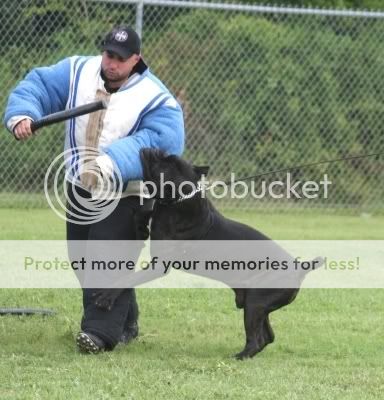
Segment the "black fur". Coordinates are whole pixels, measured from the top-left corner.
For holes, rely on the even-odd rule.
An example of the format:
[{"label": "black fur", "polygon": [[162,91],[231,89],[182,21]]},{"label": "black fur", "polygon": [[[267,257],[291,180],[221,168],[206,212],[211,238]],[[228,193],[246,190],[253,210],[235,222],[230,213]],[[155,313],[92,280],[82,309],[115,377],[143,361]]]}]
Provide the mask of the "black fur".
[{"label": "black fur", "polygon": [[[248,226],[226,218],[215,209],[210,201],[202,197],[200,193],[186,200],[177,202],[170,190],[165,190],[165,198],[157,199],[153,208],[150,237],[153,241],[163,240],[259,240],[268,241],[269,251],[273,251],[274,256],[292,261],[294,259],[278,245],[260,232]],[[269,321],[269,314],[274,311],[292,302],[296,297],[305,274],[301,272],[292,277],[296,283],[293,288],[234,288],[236,306],[244,310],[244,324],[246,339],[245,348],[235,356],[240,359],[252,357],[274,340],[274,334]],[[167,155],[160,150],[150,149],[144,149],[141,153],[145,181],[152,182],[158,187],[160,183],[160,173],[163,173],[164,181],[173,181],[177,187],[186,181],[197,183],[201,178],[202,173],[206,174],[207,169],[193,166],[184,160],[174,155]],[[129,280],[132,286],[145,282],[147,274],[138,272],[136,276]],[[322,264],[322,260],[318,259],[313,262],[318,267]],[[192,190],[187,187],[184,194],[188,194]],[[208,275],[200,271],[194,271],[200,275]],[[157,276],[162,276],[164,272],[159,270]],[[152,272],[149,278],[152,279],[156,276]],[[230,282],[224,282],[232,286]]]}]

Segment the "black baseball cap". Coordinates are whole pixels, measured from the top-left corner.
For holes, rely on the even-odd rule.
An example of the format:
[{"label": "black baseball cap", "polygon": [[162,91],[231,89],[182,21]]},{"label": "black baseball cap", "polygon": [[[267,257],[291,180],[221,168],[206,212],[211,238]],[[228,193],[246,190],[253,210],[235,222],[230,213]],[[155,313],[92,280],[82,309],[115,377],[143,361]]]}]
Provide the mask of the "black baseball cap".
[{"label": "black baseball cap", "polygon": [[140,54],[141,48],[141,41],[139,36],[136,31],[128,26],[119,26],[112,29],[105,37],[102,43],[102,51],[109,51],[115,53],[124,59],[128,58],[134,54]]}]

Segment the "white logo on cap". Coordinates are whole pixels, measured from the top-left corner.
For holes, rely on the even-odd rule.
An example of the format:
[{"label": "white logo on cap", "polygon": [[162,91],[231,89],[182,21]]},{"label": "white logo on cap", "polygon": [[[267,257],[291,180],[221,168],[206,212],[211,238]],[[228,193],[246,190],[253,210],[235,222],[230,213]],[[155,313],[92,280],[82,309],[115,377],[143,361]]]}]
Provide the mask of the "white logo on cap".
[{"label": "white logo on cap", "polygon": [[115,35],[114,37],[116,41],[122,42],[126,41],[128,38],[128,34],[127,32],[122,30],[123,31],[118,31]]}]

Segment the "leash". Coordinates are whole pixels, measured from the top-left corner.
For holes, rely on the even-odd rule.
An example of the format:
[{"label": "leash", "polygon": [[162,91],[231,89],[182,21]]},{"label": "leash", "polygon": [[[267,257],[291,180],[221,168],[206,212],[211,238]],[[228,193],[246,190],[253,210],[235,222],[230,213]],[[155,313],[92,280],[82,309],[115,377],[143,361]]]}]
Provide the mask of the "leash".
[{"label": "leash", "polygon": [[[362,155],[351,156],[335,159],[303,164],[297,166],[293,166],[281,169],[274,170],[255,175],[237,179],[238,180],[224,182],[224,185],[229,186],[237,182],[242,181],[253,180],[266,175],[282,172],[287,172],[299,169],[325,164],[329,164],[344,161],[367,158],[372,157],[379,156],[384,154],[384,152],[380,152],[378,153],[374,153]],[[202,182],[198,182],[197,189],[194,189],[191,193],[181,196],[177,199],[170,201],[164,201],[164,199],[157,199],[158,204],[167,205],[177,204],[192,198],[197,194],[204,190],[208,190],[213,186],[209,186],[205,189],[201,183]]]},{"label": "leash", "polygon": [[379,153],[375,153],[363,155],[355,156],[350,156],[331,160],[327,160],[300,165],[271,171],[252,176],[241,178],[234,181],[229,181],[225,182],[225,185],[229,185],[236,182],[254,179],[267,175],[275,173],[292,171],[298,169],[325,164],[329,164],[338,162],[371,157],[378,156],[384,154],[384,151]]},{"label": "leash", "polygon": [[[227,181],[223,184],[228,186],[240,181],[244,181],[257,179],[257,178],[271,174],[282,172],[287,172],[308,167],[339,162],[372,157],[379,156],[384,154],[384,152],[380,152],[378,153],[374,153],[362,155],[344,157],[336,159],[328,160],[298,165],[276,170],[269,171],[259,174],[237,179],[233,181]],[[177,204],[192,198],[197,194],[204,190],[208,190],[213,186],[209,186],[206,188],[202,186],[201,182],[198,182],[198,187],[188,194],[181,196],[177,199],[167,202],[160,199],[158,201],[160,204],[167,205]]]},{"label": "leash", "polygon": [[41,315],[45,316],[50,315],[55,315],[56,313],[55,311],[47,309],[43,309],[25,308],[0,308],[0,316],[5,315],[29,315],[27,316],[34,315]]}]

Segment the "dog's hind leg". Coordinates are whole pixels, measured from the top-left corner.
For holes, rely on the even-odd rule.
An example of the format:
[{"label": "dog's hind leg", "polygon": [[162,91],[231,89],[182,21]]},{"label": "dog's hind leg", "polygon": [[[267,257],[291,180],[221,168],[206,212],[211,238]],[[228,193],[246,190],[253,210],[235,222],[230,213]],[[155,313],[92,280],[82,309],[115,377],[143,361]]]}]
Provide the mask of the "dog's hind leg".
[{"label": "dog's hind leg", "polygon": [[268,317],[266,313],[265,308],[257,304],[246,302],[244,309],[244,324],[246,336],[246,344],[243,350],[234,356],[240,360],[252,357],[263,349],[270,341],[273,336],[273,333],[270,327]]},{"label": "dog's hind leg", "polygon": [[[259,329],[256,335],[257,349],[257,353],[262,351],[266,346],[274,341],[275,336],[269,321],[269,316],[267,313],[262,323],[261,329]],[[251,358],[254,354],[250,356]]]},{"label": "dog's hind leg", "polygon": [[267,315],[264,320],[263,333],[263,338],[265,343],[264,347],[268,344],[274,342],[275,336],[269,320],[269,315]]}]

